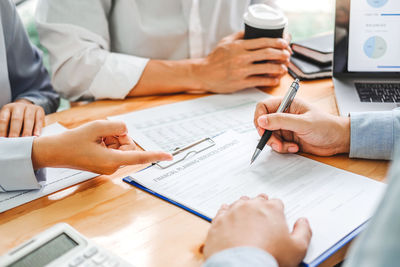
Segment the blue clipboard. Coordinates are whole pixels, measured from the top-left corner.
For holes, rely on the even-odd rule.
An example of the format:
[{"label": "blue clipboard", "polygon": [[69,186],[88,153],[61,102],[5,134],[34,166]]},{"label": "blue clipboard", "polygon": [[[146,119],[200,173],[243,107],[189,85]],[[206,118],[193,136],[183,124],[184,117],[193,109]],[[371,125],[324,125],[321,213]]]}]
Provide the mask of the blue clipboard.
[{"label": "blue clipboard", "polygon": [[[314,267],[319,265],[348,243],[355,238],[358,234],[362,232],[366,226],[367,222],[365,222],[350,233],[322,254],[312,262],[308,264],[302,262],[302,266],[309,267]],[[183,205],[164,196],[145,187],[137,183],[130,176],[126,176],[128,177],[123,178],[123,181],[138,188],[159,198],[170,203],[191,213],[211,223],[212,219],[194,210]]]}]

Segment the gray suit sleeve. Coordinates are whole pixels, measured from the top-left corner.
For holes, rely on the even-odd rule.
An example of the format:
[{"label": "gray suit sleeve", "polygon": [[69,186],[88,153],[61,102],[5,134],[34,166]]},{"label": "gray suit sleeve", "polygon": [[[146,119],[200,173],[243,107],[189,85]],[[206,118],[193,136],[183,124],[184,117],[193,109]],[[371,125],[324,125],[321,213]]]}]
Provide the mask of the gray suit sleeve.
[{"label": "gray suit sleeve", "polygon": [[227,249],[215,254],[208,259],[202,267],[278,267],[276,260],[268,253],[260,249],[253,247],[238,247],[234,248]]},{"label": "gray suit sleeve", "polygon": [[4,32],[4,37],[6,49],[7,63],[9,78],[12,94],[12,101],[19,99],[26,99],[37,105],[42,106],[46,114],[54,112],[57,110],[59,103],[59,95],[53,90],[48,73],[43,65],[41,56],[38,49],[30,43],[29,39],[22,23],[19,17],[14,4],[9,0],[0,1],[0,8],[1,16]]},{"label": "gray suit sleeve", "polygon": [[396,140],[400,140],[400,109],[396,109],[391,111],[356,113],[351,113],[351,136],[350,157],[357,158],[380,159],[385,159],[387,160],[392,159],[393,150],[396,145]]},{"label": "gray suit sleeve", "polygon": [[392,266],[399,266],[400,260],[400,247],[399,243],[400,231],[400,211],[399,207],[400,199],[400,146],[397,146],[395,160],[393,161],[389,175],[389,182],[387,191],[375,214],[371,220],[369,225],[365,231],[355,242],[354,246],[350,250],[348,258],[344,267],[372,267],[383,266],[387,267]]}]

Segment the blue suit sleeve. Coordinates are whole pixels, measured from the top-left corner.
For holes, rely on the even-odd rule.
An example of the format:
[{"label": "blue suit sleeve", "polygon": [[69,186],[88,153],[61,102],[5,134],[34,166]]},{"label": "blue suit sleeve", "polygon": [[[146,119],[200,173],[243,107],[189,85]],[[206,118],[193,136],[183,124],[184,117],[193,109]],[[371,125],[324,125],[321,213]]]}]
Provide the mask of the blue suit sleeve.
[{"label": "blue suit sleeve", "polygon": [[351,121],[351,134],[350,157],[356,158],[379,159],[391,160],[396,143],[400,138],[400,109],[395,109],[391,111],[376,112],[354,113],[350,113]]},{"label": "blue suit sleeve", "polygon": [[276,260],[268,253],[260,249],[253,247],[238,247],[234,248],[227,249],[213,255],[206,261],[202,267],[278,267]]},{"label": "blue suit sleeve", "polygon": [[7,63],[9,78],[12,94],[12,101],[19,99],[26,99],[43,108],[46,114],[54,112],[57,110],[59,103],[59,95],[53,90],[47,70],[44,68],[41,55],[38,49],[30,43],[29,39],[22,23],[19,17],[14,4],[9,0],[1,1],[0,9],[4,32],[4,37],[6,49]]}]

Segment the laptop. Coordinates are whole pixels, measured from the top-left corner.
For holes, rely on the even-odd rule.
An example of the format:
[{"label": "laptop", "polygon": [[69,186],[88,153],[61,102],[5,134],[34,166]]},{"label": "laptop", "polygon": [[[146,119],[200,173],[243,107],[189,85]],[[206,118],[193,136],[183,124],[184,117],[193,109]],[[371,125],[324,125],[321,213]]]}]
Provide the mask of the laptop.
[{"label": "laptop", "polygon": [[336,0],[335,33],[333,75],[337,104],[341,115],[347,116],[350,112],[379,111],[390,110],[400,106],[400,0]]}]

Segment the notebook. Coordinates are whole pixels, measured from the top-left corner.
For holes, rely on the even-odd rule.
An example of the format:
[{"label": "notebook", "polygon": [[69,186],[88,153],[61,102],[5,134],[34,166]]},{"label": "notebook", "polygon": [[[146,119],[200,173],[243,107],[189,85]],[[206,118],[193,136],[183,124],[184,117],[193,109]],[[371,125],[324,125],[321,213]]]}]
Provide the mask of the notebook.
[{"label": "notebook", "polygon": [[324,34],[320,35],[301,41],[292,43],[292,48],[294,52],[303,57],[307,60],[319,64],[328,65],[332,63],[333,55],[333,47],[334,37],[332,33]]},{"label": "notebook", "polygon": [[332,67],[331,65],[325,66],[321,66],[314,63],[309,62],[299,57],[296,54],[291,57],[291,59],[289,63],[289,72],[294,78],[298,78],[301,80],[312,80],[319,79],[328,78],[332,77]]}]

